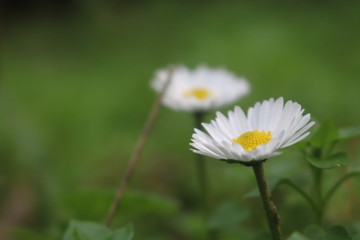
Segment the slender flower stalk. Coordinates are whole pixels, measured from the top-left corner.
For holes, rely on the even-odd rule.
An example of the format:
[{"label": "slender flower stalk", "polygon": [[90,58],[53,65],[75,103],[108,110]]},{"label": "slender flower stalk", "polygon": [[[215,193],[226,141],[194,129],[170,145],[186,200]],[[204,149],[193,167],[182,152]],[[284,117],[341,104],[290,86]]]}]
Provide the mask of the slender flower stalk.
[{"label": "slender flower stalk", "polygon": [[308,194],[302,189],[297,185],[290,180],[288,179],[283,179],[276,185],[278,186],[283,185],[287,185],[297,192],[299,195],[303,197],[303,198],[309,205],[316,215],[316,216],[318,215],[320,210],[318,206],[315,201],[311,198],[309,194]]},{"label": "slender flower stalk", "polygon": [[[204,219],[207,220],[209,214],[208,195],[208,183],[207,174],[206,163],[203,155],[196,155],[196,169],[200,190],[200,196]],[[196,112],[198,113],[194,113],[195,125],[196,128],[202,128],[201,124],[203,120],[205,114],[202,112]]]},{"label": "slender flower stalk", "polygon": [[264,174],[263,166],[263,162],[260,161],[252,165],[253,170],[256,178],[259,190],[263,204],[267,219],[268,225],[272,235],[273,240],[281,240],[283,239],[280,226],[280,218],[275,205],[272,199],[272,197],[267,185]]},{"label": "slender flower stalk", "polygon": [[347,174],[341,178],[324,194],[322,194],[323,192],[323,186],[322,182],[323,178],[323,169],[316,168],[312,166],[312,168],[314,171],[314,188],[315,198],[317,201],[318,211],[314,213],[316,213],[316,218],[317,216],[316,223],[320,226],[322,226],[324,221],[324,214],[325,216],[327,206],[333,195],[340,186],[347,180],[353,177],[360,176],[360,172],[351,172]]},{"label": "slender flower stalk", "polygon": [[112,204],[111,205],[109,210],[104,224],[108,227],[110,227],[119,205],[122,198],[132,177],[134,173],[135,168],[142,153],[145,145],[149,137],[154,124],[160,110],[162,99],[167,90],[170,83],[172,79],[172,77],[175,67],[171,67],[168,72],[167,79],[154,103],[151,111],[146,122],[142,132],[139,138],[134,151],[128,164],[123,177],[121,181]]},{"label": "slender flower stalk", "polygon": [[322,191],[323,170],[315,167],[313,166],[311,166],[313,170],[314,176],[314,193],[316,201],[318,206],[318,210],[319,210],[316,214],[316,221],[319,226],[323,226],[324,208],[325,206]]},{"label": "slender flower stalk", "polygon": [[324,199],[324,208],[328,205],[328,201],[329,202],[336,191],[341,185],[349,179],[355,177],[360,177],[360,172],[358,171],[354,172],[351,172],[347,174],[338,180],[330,189],[327,193]]},{"label": "slender flower stalk", "polygon": [[[217,237],[218,232],[214,229],[210,229],[207,223],[209,219],[211,208],[210,210],[209,184],[209,180],[207,174],[207,165],[204,156],[196,153],[195,157],[196,169],[199,187],[200,189],[200,202],[202,209],[203,218],[205,222],[205,227],[206,235],[208,240],[218,240],[218,235]],[[203,121],[205,116],[205,112],[196,112],[195,114],[194,112],[195,126],[197,128],[202,129],[202,125],[201,125]]]}]

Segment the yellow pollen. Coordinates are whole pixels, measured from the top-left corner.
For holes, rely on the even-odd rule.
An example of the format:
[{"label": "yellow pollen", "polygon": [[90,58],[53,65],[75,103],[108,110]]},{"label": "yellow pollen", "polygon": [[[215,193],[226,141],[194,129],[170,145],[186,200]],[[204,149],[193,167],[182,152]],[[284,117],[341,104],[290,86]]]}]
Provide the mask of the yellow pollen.
[{"label": "yellow pollen", "polygon": [[198,88],[193,88],[185,91],[184,93],[185,97],[194,97],[198,99],[199,100],[203,100],[207,98],[211,95],[211,91],[205,88],[197,87]]},{"label": "yellow pollen", "polygon": [[266,133],[267,132],[263,131],[253,130],[255,131],[249,131],[244,133],[237,138],[232,139],[233,142],[236,143],[240,144],[246,151],[250,152],[260,145],[265,144],[266,144],[272,139],[271,132],[270,130]]}]

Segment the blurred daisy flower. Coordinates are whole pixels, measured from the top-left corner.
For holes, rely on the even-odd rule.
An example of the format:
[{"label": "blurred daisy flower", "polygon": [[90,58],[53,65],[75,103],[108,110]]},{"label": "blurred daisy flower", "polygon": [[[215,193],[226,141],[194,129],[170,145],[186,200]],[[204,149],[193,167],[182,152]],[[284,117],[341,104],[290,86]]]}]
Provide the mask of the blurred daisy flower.
[{"label": "blurred daisy flower", "polygon": [[[190,70],[184,66],[180,66],[175,69],[173,73],[170,85],[163,98],[163,104],[172,109],[189,112],[206,112],[213,109],[217,109],[221,107],[234,102],[249,93],[250,87],[247,81],[222,68],[217,68],[213,69],[203,65],[202,65],[193,70]],[[152,87],[159,92],[165,83],[169,70],[161,70],[156,73],[156,75],[152,83]]]},{"label": "blurred daisy flower", "polygon": [[250,166],[253,162],[261,161],[282,154],[278,150],[294,144],[300,141],[309,135],[308,130],[315,124],[310,119],[310,114],[303,115],[304,110],[297,102],[287,101],[284,105],[284,99],[281,97],[276,100],[272,98],[261,103],[257,102],[254,107],[248,108],[247,117],[239,106],[235,107],[234,111],[229,111],[227,118],[219,112],[215,120],[208,124],[202,123],[208,134],[196,129],[193,135],[191,144],[195,149],[191,149],[196,153],[231,162],[239,162]]}]

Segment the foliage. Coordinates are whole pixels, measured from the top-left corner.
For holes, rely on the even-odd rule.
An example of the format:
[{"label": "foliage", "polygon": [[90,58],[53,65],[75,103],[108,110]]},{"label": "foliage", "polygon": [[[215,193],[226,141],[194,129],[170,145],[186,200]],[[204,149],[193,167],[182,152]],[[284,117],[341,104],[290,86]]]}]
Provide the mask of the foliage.
[{"label": "foliage", "polygon": [[71,221],[69,226],[66,231],[64,235],[63,240],[129,240],[133,239],[133,228],[132,224],[128,224],[128,225],[122,228],[112,231],[101,225],[97,223],[89,222]]}]

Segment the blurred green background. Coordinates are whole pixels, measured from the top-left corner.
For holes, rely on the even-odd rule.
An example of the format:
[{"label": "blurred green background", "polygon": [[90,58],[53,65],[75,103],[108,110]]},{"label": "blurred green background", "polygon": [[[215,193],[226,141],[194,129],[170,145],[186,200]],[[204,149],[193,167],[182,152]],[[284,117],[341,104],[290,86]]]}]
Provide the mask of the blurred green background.
[{"label": "blurred green background", "polygon": [[[194,67],[203,62],[213,67],[223,66],[248,79],[252,87],[252,93],[237,104],[246,109],[257,101],[280,96],[297,101],[319,122],[330,116],[339,127],[359,126],[360,54],[360,1],[168,1],[164,0],[106,1],[85,0],[47,1],[6,0],[0,3],[2,22],[1,32],[0,107],[0,231],[4,239],[59,239],[70,219],[103,221],[112,198],[156,95],[148,84],[157,69],[176,63]],[[203,239],[201,218],[197,208],[198,187],[194,171],[193,155],[188,148],[193,125],[192,116],[163,108],[115,222],[116,227],[133,221],[137,240],[190,239]],[[243,195],[256,186],[250,169],[230,165],[208,159],[212,207],[223,206],[218,214],[223,221],[215,220],[211,223],[220,230],[221,239],[253,239],[267,230],[259,199],[243,199]],[[312,223],[312,214],[303,202],[284,188],[275,195],[282,216],[284,231],[287,235]],[[300,154],[292,150],[266,164],[268,176],[292,176],[305,185],[310,182],[308,167]],[[329,224],[354,222],[359,216],[360,210],[353,207],[360,201],[360,190],[350,187],[342,189],[327,216]],[[353,158],[352,168],[358,168],[359,141],[352,141],[345,146]],[[329,182],[345,169],[328,171]],[[350,191],[352,198],[347,201],[342,200]],[[226,214],[236,213],[235,217]]]}]

